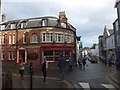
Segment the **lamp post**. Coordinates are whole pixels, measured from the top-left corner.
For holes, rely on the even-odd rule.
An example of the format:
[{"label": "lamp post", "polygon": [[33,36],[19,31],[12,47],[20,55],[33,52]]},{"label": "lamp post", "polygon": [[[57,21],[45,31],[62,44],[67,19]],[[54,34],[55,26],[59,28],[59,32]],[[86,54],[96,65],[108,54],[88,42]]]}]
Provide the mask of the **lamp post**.
[{"label": "lamp post", "polygon": [[18,31],[20,23],[24,20],[20,20],[22,21],[19,21],[16,27],[16,59],[17,63],[19,63],[18,58],[17,49],[18,51]]}]

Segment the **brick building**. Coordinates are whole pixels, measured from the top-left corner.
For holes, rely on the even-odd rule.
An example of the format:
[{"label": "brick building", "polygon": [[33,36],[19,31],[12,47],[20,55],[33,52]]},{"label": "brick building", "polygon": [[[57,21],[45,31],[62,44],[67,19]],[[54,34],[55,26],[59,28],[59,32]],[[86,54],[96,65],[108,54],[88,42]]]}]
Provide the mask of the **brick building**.
[{"label": "brick building", "polygon": [[19,63],[19,57],[22,56],[23,60],[25,63],[29,63],[31,61],[35,62],[39,62],[41,63],[44,56],[46,56],[47,60],[50,62],[56,62],[58,57],[59,57],[59,54],[63,54],[66,58],[69,56],[74,59],[75,59],[76,47],[76,30],[72,25],[68,23],[67,18],[64,11],[59,13],[59,18],[55,17],[47,16],[43,17],[31,18],[18,20],[14,20],[3,22],[1,23],[0,40],[0,60],[5,61],[13,61],[17,63]]}]

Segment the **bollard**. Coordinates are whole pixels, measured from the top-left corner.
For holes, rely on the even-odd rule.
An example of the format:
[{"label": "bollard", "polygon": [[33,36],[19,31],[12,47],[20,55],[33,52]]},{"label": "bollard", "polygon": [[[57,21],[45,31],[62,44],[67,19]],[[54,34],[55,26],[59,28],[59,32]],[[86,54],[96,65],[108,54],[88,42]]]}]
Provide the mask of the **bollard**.
[{"label": "bollard", "polygon": [[12,73],[9,71],[7,71],[5,75],[5,80],[4,85],[5,83],[5,88],[9,88],[9,90],[12,90]]},{"label": "bollard", "polygon": [[34,69],[33,63],[30,63],[30,90],[32,90],[32,77]]}]

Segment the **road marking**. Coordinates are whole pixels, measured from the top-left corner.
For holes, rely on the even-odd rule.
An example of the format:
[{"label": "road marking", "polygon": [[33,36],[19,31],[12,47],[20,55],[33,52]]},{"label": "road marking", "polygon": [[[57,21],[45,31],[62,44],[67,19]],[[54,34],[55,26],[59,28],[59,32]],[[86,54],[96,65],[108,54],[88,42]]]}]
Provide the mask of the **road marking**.
[{"label": "road marking", "polygon": [[90,90],[90,87],[88,83],[80,82],[79,83],[82,87],[83,88],[85,89],[83,90]]},{"label": "road marking", "polygon": [[113,90],[116,90],[114,86],[110,84],[100,84],[106,88]]}]

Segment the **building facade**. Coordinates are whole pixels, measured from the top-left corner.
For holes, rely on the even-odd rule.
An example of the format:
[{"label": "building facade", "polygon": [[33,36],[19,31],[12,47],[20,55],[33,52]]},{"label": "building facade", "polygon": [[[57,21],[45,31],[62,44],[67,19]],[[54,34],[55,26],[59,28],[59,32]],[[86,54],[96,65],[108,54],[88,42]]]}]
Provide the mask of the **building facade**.
[{"label": "building facade", "polygon": [[116,10],[117,8],[117,18],[115,22],[113,24],[114,29],[116,37],[115,35],[115,42],[116,56],[116,60],[119,66],[120,69],[120,0],[116,0],[115,5]]},{"label": "building facade", "polygon": [[76,28],[75,28],[70,24],[68,23],[67,18],[64,11],[59,13],[59,18],[55,17],[47,16],[49,17],[42,17],[25,19],[8,21],[1,24],[0,39],[0,43],[1,47],[0,52],[0,60],[7,61],[14,61],[17,63],[19,63],[19,57],[22,56],[23,60],[25,63],[29,63],[31,61],[35,62],[39,62],[41,63],[43,58],[46,57],[49,63],[50,62],[56,62],[60,54],[61,54],[66,58],[70,57],[73,59],[75,58],[76,48]]},{"label": "building facade", "polygon": [[102,60],[104,57],[103,52],[104,54],[103,49],[103,36],[101,34],[98,38],[98,42],[99,54],[99,60]]}]

